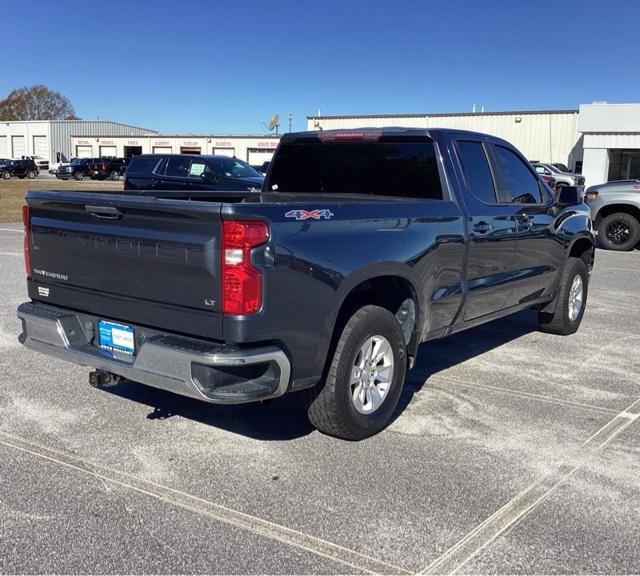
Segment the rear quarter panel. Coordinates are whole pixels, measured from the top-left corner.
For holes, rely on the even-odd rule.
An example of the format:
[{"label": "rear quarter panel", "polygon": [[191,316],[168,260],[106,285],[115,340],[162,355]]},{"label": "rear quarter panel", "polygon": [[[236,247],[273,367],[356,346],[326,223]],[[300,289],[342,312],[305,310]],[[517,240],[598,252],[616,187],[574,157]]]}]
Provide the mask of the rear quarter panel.
[{"label": "rear quarter panel", "polygon": [[[348,295],[358,284],[373,277],[393,275],[408,279],[418,299],[419,317],[419,335],[449,325],[460,307],[462,270],[464,258],[464,224],[462,214],[456,204],[450,201],[392,200],[364,200],[355,202],[314,202],[262,204],[258,213],[270,222],[271,240],[267,248],[255,255],[254,263],[264,269],[264,304],[261,312],[247,317],[224,317],[224,339],[236,342],[275,340],[282,344],[293,359],[293,377],[297,384],[304,385],[320,378],[339,309]],[[293,208],[306,210],[327,209],[333,214],[330,219],[298,221],[284,215]],[[241,218],[243,213],[250,217],[256,214],[256,205],[236,204],[223,207],[223,217]]]}]

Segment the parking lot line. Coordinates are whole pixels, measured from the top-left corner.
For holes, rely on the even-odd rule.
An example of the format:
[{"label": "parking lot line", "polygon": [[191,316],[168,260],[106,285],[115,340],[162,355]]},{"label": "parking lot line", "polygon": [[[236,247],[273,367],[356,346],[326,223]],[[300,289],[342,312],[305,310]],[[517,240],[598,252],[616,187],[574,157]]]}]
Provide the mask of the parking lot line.
[{"label": "parking lot line", "polygon": [[444,388],[438,386],[437,380],[442,380],[453,385],[462,386],[504,394],[547,403],[556,405],[593,411],[601,413],[614,414],[618,414],[619,411],[597,406],[558,398],[550,396],[542,395],[485,384],[472,383],[461,379],[449,376],[438,376],[433,387],[441,389]]},{"label": "parking lot line", "polygon": [[16,233],[22,235],[24,230],[20,229],[4,228],[0,228],[0,231],[11,232]]},{"label": "parking lot line", "polygon": [[21,256],[24,254],[19,253],[7,252],[0,252],[0,255],[3,256]]},{"label": "parking lot line", "polygon": [[0,444],[114,484],[124,487],[190,511],[306,551],[345,565],[359,573],[380,574],[411,574],[407,570],[370,557],[355,551],[304,533],[249,514],[244,513],[190,494],[119,471],[99,465],[61,451],[40,445],[0,431]]},{"label": "parking lot line", "polygon": [[603,426],[583,444],[575,464],[563,464],[553,473],[531,484],[503,506],[423,570],[420,574],[452,574],[458,572],[466,563],[477,555],[517,522],[534,510],[551,494],[578,470],[582,467],[588,458],[602,448],[640,416],[640,398]]}]

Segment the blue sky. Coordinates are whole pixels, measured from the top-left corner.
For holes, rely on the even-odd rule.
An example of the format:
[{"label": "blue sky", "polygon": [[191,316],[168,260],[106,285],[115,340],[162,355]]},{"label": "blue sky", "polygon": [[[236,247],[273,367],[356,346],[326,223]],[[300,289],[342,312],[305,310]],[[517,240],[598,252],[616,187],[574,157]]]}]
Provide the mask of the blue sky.
[{"label": "blue sky", "polygon": [[474,103],[487,109],[572,108],[595,99],[616,102],[640,101],[639,47],[640,3],[634,0],[536,2],[516,1],[338,0],[181,1],[101,0],[34,2],[3,2],[3,57],[0,66],[0,98],[17,86],[42,83],[69,96],[80,118],[112,119],[172,133],[258,133],[274,111],[280,113],[284,130],[288,112],[294,113],[293,129],[305,129],[308,114],[345,114],[470,111]]}]

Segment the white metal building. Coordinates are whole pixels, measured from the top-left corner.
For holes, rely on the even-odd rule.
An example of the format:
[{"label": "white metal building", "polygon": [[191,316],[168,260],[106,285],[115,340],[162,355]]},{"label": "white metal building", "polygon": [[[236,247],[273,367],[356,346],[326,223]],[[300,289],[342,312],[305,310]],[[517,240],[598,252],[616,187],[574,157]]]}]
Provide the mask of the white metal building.
[{"label": "white metal building", "polygon": [[111,156],[126,157],[146,153],[170,153],[209,154],[234,156],[247,162],[252,165],[260,165],[264,162],[270,160],[279,142],[279,137],[275,135],[168,135],[108,136],[98,133],[88,136],[75,136],[71,138],[72,155],[76,157],[88,157]]},{"label": "white metal building", "polygon": [[79,136],[91,134],[100,134],[104,136],[134,136],[152,134],[157,134],[156,131],[111,121],[93,120],[48,120],[46,121],[0,121],[0,158],[19,158],[24,155],[40,156],[51,162],[69,159],[75,154],[72,148],[72,136]]},{"label": "white metal building", "polygon": [[581,170],[583,157],[581,135],[578,130],[578,109],[569,110],[542,110],[438,114],[414,114],[315,116],[307,116],[308,130],[393,126],[431,128],[450,128],[470,130],[494,135],[502,138],[515,145],[529,160],[547,162],[561,162],[573,169]]},{"label": "white metal building", "polygon": [[588,185],[597,184],[607,181],[625,179],[640,179],[640,103],[610,104],[606,102],[596,102],[580,106],[578,127],[584,138],[584,161],[583,172]]}]

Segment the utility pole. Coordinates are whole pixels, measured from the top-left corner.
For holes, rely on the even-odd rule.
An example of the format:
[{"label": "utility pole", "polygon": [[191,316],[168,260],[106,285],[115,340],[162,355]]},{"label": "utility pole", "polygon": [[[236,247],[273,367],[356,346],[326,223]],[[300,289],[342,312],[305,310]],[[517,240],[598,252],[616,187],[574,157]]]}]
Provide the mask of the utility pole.
[{"label": "utility pole", "polygon": [[288,115],[288,131],[291,132],[292,130],[292,121],[293,115],[294,114],[290,113]]}]

